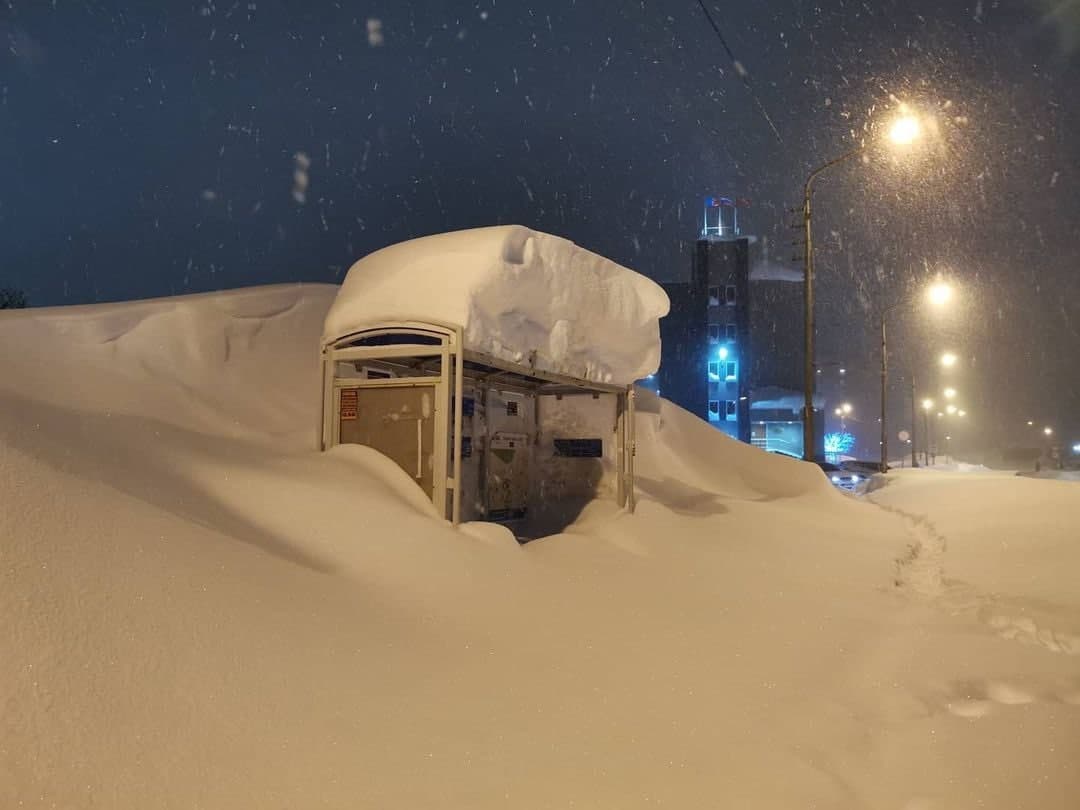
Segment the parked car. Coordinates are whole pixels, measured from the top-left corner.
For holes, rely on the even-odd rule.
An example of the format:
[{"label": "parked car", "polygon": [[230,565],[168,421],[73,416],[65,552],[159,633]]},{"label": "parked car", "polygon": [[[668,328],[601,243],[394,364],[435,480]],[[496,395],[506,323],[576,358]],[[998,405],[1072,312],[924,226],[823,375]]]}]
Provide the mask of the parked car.
[{"label": "parked car", "polygon": [[861,473],[845,469],[841,466],[830,462],[819,462],[816,463],[835,486],[846,491],[853,491],[857,485],[868,478],[868,475]]},{"label": "parked car", "polygon": [[[876,461],[858,460],[847,460],[841,462],[840,465],[843,469],[856,473],[864,477],[868,477],[881,471],[880,466],[880,462]],[[886,470],[890,469],[887,466]]]}]

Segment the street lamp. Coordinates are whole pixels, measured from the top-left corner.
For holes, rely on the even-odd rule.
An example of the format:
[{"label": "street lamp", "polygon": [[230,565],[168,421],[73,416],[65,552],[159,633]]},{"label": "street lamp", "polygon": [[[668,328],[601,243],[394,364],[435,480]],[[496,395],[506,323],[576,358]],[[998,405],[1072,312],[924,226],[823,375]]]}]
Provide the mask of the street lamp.
[{"label": "street lamp", "polygon": [[[881,449],[880,470],[883,474],[887,471],[888,451],[887,409],[887,382],[888,370],[886,316],[893,310],[913,303],[915,297],[908,297],[882,310],[880,320],[881,348],[881,362],[880,423],[881,427],[879,444]],[[940,307],[952,298],[952,287],[940,278],[927,289],[927,297],[931,304]],[[912,373],[912,432],[915,432],[914,396],[915,392],[914,376]],[[912,465],[916,464],[914,446],[913,442]]]},{"label": "street lamp", "polygon": [[1043,431],[1046,436],[1049,436],[1053,434],[1053,430],[1052,428],[1048,426],[1049,427],[1045,427]]},{"label": "street lamp", "polygon": [[956,394],[956,389],[950,387],[945,389],[943,393],[946,399],[951,399],[955,398]]},{"label": "street lamp", "polygon": [[[809,174],[804,184],[803,211],[804,238],[805,242],[803,290],[804,294],[804,396],[803,419],[803,459],[812,461],[815,441],[813,400],[815,379],[814,358],[815,330],[814,305],[814,275],[812,229],[812,200],[813,182],[824,171],[864,152],[868,146],[864,143],[815,169]],[[891,124],[888,135],[893,146],[904,147],[909,146],[920,138],[921,132],[919,121],[902,107],[903,114]]]},{"label": "street lamp", "polygon": [[947,368],[955,366],[958,358],[954,353],[946,352],[940,358],[941,365]]},{"label": "street lamp", "polygon": [[957,413],[957,408],[954,404],[949,404],[946,409],[946,414],[953,415]]},{"label": "street lamp", "polygon": [[930,286],[928,293],[929,300],[936,305],[942,305],[948,302],[952,297],[953,291],[951,286],[943,281],[939,280]]},{"label": "street lamp", "polygon": [[921,126],[919,121],[916,117],[909,115],[905,115],[895,120],[889,131],[889,139],[893,144],[901,146],[906,146],[911,144],[921,136]]}]

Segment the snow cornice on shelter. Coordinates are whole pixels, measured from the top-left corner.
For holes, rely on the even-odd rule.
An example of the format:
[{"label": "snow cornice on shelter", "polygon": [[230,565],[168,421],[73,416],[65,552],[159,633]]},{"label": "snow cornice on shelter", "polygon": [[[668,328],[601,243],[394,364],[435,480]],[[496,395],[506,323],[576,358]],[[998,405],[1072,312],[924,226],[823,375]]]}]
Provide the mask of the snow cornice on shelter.
[{"label": "snow cornice on shelter", "polygon": [[668,313],[669,301],[661,287],[649,279],[562,238],[513,224],[439,234],[393,245],[366,256],[351,267],[324,324],[324,345],[363,330],[405,321],[461,326],[466,349],[515,363],[529,362],[540,370],[594,382],[627,385],[657,371],[660,358],[659,319]]}]

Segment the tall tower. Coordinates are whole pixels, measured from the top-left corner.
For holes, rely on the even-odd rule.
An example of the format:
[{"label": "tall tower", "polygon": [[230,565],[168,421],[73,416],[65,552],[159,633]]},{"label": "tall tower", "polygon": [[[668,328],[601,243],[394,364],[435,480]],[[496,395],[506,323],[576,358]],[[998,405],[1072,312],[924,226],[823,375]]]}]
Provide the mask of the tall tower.
[{"label": "tall tower", "polygon": [[749,389],[747,383],[749,368],[749,300],[750,238],[741,235],[738,225],[738,207],[747,203],[724,197],[706,197],[704,207],[703,226],[693,251],[690,286],[694,295],[705,300],[705,339],[697,373],[702,375],[706,382],[704,417],[710,424],[739,440],[751,442]]}]

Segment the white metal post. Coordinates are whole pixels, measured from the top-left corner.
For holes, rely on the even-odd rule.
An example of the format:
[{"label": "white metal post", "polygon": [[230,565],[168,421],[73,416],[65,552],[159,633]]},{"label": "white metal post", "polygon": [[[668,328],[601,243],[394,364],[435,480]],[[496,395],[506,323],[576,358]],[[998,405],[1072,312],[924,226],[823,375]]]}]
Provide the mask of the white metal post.
[{"label": "white metal post", "polygon": [[454,369],[454,413],[453,436],[453,488],[451,513],[453,525],[458,525],[460,521],[462,478],[461,474],[462,464],[462,435],[463,413],[464,366],[463,335],[459,328],[455,334]]}]

